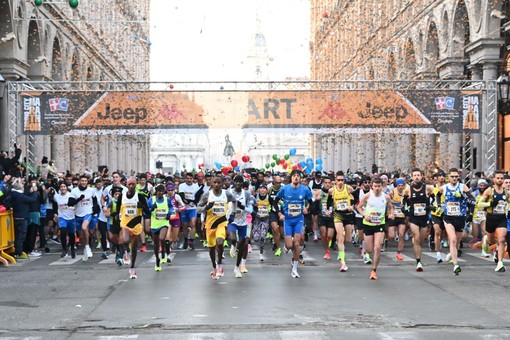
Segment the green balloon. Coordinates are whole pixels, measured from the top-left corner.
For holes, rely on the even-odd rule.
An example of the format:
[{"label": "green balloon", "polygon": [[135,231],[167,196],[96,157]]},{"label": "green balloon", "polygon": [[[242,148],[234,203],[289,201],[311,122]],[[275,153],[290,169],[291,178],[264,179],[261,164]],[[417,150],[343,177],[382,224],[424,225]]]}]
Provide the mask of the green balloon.
[{"label": "green balloon", "polygon": [[79,4],[79,0],[69,0],[69,6],[72,8],[77,8]]},{"label": "green balloon", "polygon": [[264,168],[260,168],[260,172],[264,173],[265,171],[265,169]]},{"label": "green balloon", "polygon": [[289,154],[285,154],[284,156],[285,160],[287,160],[291,157],[290,156]]},{"label": "green balloon", "polygon": [[35,0],[34,3],[36,6],[41,6],[43,4],[43,0]]},{"label": "green balloon", "polygon": [[275,160],[277,160],[278,156],[275,154],[273,154],[272,158]]},{"label": "green balloon", "polygon": [[274,167],[276,165],[275,162],[272,162],[271,165],[271,167]]},{"label": "green balloon", "polygon": [[266,169],[269,169],[270,165],[271,164],[267,163],[265,165]]}]

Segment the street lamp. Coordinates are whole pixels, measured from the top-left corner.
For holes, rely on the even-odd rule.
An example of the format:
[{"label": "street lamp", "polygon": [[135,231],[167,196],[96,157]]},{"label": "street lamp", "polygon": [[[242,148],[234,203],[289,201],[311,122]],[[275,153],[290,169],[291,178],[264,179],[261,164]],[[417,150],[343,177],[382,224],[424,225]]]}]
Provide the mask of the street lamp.
[{"label": "street lamp", "polygon": [[501,75],[497,80],[498,90],[498,111],[503,114],[503,115],[510,114],[510,81],[509,77],[505,75]]},{"label": "street lamp", "polygon": [[6,84],[6,82],[5,78],[1,75],[0,76],[0,99],[3,99],[4,92]]}]

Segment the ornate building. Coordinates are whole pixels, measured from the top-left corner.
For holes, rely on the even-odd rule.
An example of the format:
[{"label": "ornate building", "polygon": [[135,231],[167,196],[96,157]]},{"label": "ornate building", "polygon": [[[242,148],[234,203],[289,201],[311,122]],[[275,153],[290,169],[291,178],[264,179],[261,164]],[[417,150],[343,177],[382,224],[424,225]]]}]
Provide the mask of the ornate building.
[{"label": "ornate building", "polygon": [[[43,0],[41,6],[36,6],[34,1],[22,0],[0,0],[0,75],[9,82],[19,82],[42,81],[45,89],[61,90],[72,87],[65,82],[85,82],[91,89],[102,89],[109,82],[149,81],[149,0],[140,0],[127,2],[95,0],[81,1],[77,8],[71,8],[66,1]],[[7,150],[15,142],[22,146],[26,154],[33,154],[35,162],[39,162],[43,156],[55,160],[58,169],[82,173],[86,169],[95,170],[102,165],[108,165],[110,169],[135,170],[146,170],[148,166],[149,137],[145,136],[122,136],[112,135],[90,136],[67,136],[61,135],[33,136],[31,141],[21,134],[21,123],[10,120],[7,90],[0,94],[0,149]],[[16,135],[12,136],[13,123],[18,125],[14,127]]]},{"label": "ornate building", "polygon": [[[435,81],[452,79],[494,81],[498,78],[506,52],[505,45],[505,33],[510,12],[508,0],[390,0],[384,1],[368,0],[311,0],[311,80],[372,80],[379,81],[426,80]],[[465,156],[465,134],[459,133],[426,134],[420,133],[398,134],[386,133],[369,134],[362,132],[358,134],[347,133],[325,136],[314,136],[319,145],[318,154],[322,154],[326,168],[345,169],[370,169],[371,163],[390,170],[397,168],[407,169],[414,165],[424,167],[432,162],[437,162],[442,168],[459,167]],[[488,144],[487,137],[490,132],[485,124],[489,115],[485,106],[481,118],[481,132],[471,135],[473,170],[484,170],[491,166],[486,156],[492,146]],[[503,166],[501,156],[505,154],[504,143],[500,143],[498,166]],[[506,151],[510,150],[508,141]]]}]

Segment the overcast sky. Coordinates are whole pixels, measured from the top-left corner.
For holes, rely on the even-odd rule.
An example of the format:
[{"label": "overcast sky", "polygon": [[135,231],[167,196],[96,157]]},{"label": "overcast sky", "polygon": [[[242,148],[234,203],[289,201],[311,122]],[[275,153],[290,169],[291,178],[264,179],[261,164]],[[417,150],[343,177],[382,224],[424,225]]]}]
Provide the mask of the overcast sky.
[{"label": "overcast sky", "polygon": [[257,15],[260,19],[261,33],[265,35],[268,54],[273,58],[271,80],[283,80],[287,78],[309,78],[309,37],[310,33],[309,20],[309,0],[151,0],[151,7],[151,81],[249,81],[247,73],[242,71],[254,39],[257,26]]}]

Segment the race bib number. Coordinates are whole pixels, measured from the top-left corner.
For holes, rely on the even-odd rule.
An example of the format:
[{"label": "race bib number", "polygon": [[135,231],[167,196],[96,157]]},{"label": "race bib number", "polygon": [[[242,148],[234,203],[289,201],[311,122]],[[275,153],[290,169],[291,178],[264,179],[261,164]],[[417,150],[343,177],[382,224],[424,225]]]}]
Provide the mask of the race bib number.
[{"label": "race bib number", "polygon": [[327,215],[328,211],[329,211],[327,206],[328,205],[324,203],[323,205],[322,203],[322,211],[323,215]]},{"label": "race bib number", "polygon": [[258,211],[258,216],[262,218],[265,217],[267,217],[269,215],[268,211],[268,207],[266,206],[259,206]]},{"label": "race bib number", "polygon": [[92,200],[90,199],[84,199],[80,201],[81,205],[85,207],[88,206],[92,206]]},{"label": "race bib number", "polygon": [[184,195],[185,199],[188,200],[194,200],[194,194],[189,192],[185,192]]},{"label": "race bib number", "polygon": [[164,209],[156,209],[155,212],[155,216],[157,220],[162,220],[166,219],[167,213]]},{"label": "race bib number", "polygon": [[505,201],[498,201],[498,202],[497,206],[493,210],[495,214],[505,214],[506,212],[506,205]]},{"label": "race bib number", "polygon": [[220,203],[215,203],[212,209],[212,214],[215,216],[221,216],[225,215],[225,205]]},{"label": "race bib number", "polygon": [[235,218],[242,218],[243,214],[243,211],[239,209],[236,209],[235,214]]},{"label": "race bib number", "polygon": [[340,211],[344,211],[348,209],[349,203],[348,205],[348,200],[344,199],[340,200],[339,200],[336,205],[336,209]]},{"label": "race bib number", "polygon": [[125,215],[128,217],[132,217],[137,216],[137,208],[136,204],[130,204],[125,206]]},{"label": "race bib number", "polygon": [[174,220],[178,219],[177,214],[175,211],[170,215],[170,220]]},{"label": "race bib number", "polygon": [[382,218],[383,218],[382,214],[375,212],[373,212],[369,214],[368,219],[369,222],[375,224],[382,224]]},{"label": "race bib number", "polygon": [[486,217],[485,212],[486,211],[480,210],[478,212],[477,210],[475,217],[478,219],[482,219]]},{"label": "race bib number", "polygon": [[402,208],[394,208],[394,215],[397,217],[404,217],[404,215],[401,209]]},{"label": "race bib number", "polygon": [[301,214],[302,210],[301,205],[297,204],[289,204],[288,207],[288,212],[289,216],[298,216]]},{"label": "race bib number", "polygon": [[413,205],[414,211],[414,215],[417,216],[425,216],[426,214],[426,204],[424,203],[416,203]]},{"label": "race bib number", "polygon": [[459,216],[461,212],[460,211],[460,203],[458,202],[448,202],[446,205],[446,207],[447,215],[452,216]]},{"label": "race bib number", "polygon": [[71,210],[69,206],[67,205],[59,205],[59,209],[63,211],[70,210]]}]

